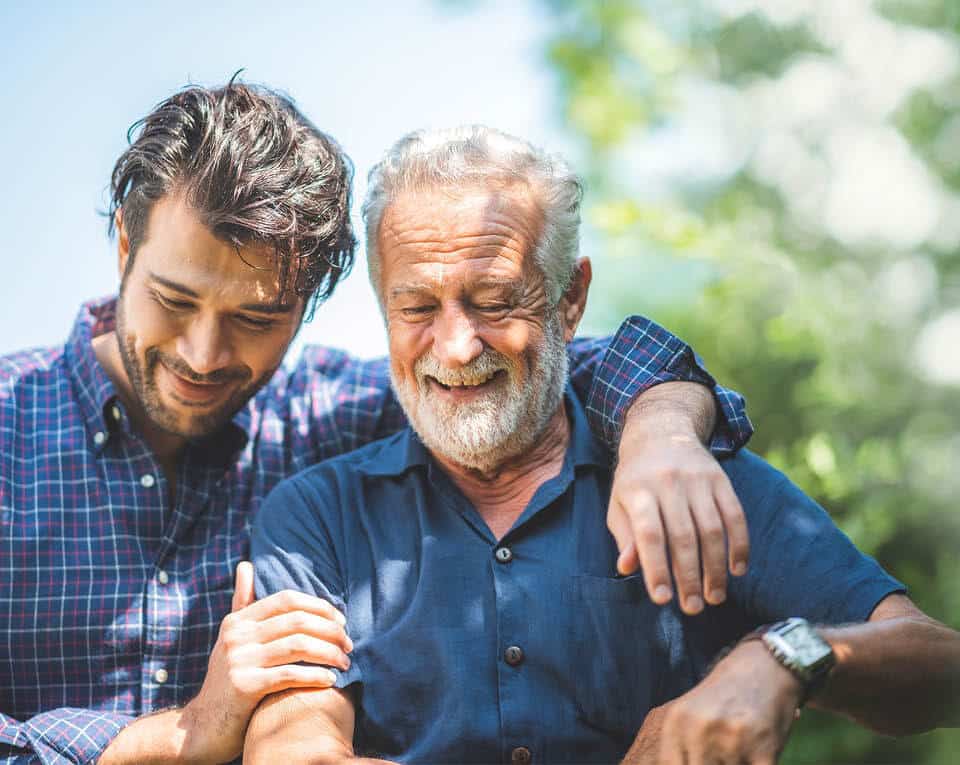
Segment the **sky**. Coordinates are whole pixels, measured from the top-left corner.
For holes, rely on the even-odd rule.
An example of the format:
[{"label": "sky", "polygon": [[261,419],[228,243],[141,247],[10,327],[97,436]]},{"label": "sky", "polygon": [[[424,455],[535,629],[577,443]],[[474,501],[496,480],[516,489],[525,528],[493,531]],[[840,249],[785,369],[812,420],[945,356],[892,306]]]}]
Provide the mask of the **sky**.
[{"label": "sky", "polygon": [[[0,354],[27,347],[58,344],[66,338],[82,300],[114,292],[117,286],[116,247],[105,235],[106,190],[112,166],[125,147],[127,127],[185,84],[218,85],[243,67],[245,80],[264,83],[287,92],[314,123],[337,138],[355,163],[354,211],[359,212],[367,171],[393,141],[412,129],[478,122],[491,124],[559,152],[564,148],[554,115],[553,82],[543,62],[542,26],[537,3],[487,0],[456,5],[440,0],[326,2],[167,2],[163,4],[50,2],[41,4],[13,0],[0,3],[0,103],[6,104],[0,135],[7,186],[0,209],[0,268]],[[351,275],[299,334],[291,359],[305,341],[334,345],[368,358],[386,352],[383,326],[368,284],[362,252]]]}]

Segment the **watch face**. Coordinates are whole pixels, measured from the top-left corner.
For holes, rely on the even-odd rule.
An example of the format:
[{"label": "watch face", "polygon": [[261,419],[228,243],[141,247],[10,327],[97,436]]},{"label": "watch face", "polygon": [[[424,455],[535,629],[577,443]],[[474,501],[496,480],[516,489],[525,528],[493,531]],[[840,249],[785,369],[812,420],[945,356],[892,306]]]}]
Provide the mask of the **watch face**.
[{"label": "watch face", "polygon": [[783,641],[793,652],[795,661],[802,666],[807,667],[814,666],[831,654],[832,650],[829,644],[825,641],[806,623],[790,624],[778,634]]}]

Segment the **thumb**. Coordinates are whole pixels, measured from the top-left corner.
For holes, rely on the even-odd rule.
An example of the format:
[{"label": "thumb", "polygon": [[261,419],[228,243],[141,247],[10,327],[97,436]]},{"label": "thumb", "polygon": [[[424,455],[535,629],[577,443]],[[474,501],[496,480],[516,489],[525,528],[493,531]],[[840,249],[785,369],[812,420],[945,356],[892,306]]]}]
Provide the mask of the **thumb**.
[{"label": "thumb", "polygon": [[252,564],[248,561],[242,561],[237,565],[235,580],[235,588],[232,600],[231,611],[235,612],[253,603],[255,599],[254,594],[254,572]]},{"label": "thumb", "polygon": [[607,525],[609,530],[614,538],[619,554],[617,565],[618,573],[630,573],[637,568],[639,562],[633,538],[633,533],[629,518],[617,499],[613,497],[608,508]]}]

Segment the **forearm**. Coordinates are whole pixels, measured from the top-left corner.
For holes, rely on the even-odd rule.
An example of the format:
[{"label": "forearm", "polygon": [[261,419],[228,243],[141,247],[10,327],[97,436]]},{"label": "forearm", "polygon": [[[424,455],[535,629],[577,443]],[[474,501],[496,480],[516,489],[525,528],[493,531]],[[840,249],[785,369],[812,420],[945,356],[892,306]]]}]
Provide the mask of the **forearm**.
[{"label": "forearm", "polygon": [[192,765],[205,765],[203,760],[193,757],[188,750],[189,739],[183,710],[170,710],[139,718],[122,730],[106,749],[98,761],[98,765],[178,765],[183,762]]},{"label": "forearm", "polygon": [[662,440],[666,438],[694,438],[704,444],[710,440],[716,417],[716,404],[711,390],[699,384],[690,382],[666,382],[649,389],[637,397],[626,414],[621,442],[621,452],[625,441]]},{"label": "forearm", "polygon": [[917,613],[918,615],[873,621],[857,626],[820,630],[821,634],[834,648],[837,664],[827,685],[811,700],[811,704],[849,717],[868,728],[887,735],[904,735],[918,733],[940,726],[959,726],[960,720],[960,633]]},{"label": "forearm", "polygon": [[645,765],[656,761],[659,753],[663,723],[669,703],[665,705],[652,709],[648,712],[634,741],[620,765]]},{"label": "forearm", "polygon": [[278,693],[264,699],[253,715],[244,742],[243,765],[273,765],[278,762],[287,765],[391,765],[386,761],[355,756],[352,744],[354,721],[353,703],[348,692],[335,689],[317,690],[305,689]]}]

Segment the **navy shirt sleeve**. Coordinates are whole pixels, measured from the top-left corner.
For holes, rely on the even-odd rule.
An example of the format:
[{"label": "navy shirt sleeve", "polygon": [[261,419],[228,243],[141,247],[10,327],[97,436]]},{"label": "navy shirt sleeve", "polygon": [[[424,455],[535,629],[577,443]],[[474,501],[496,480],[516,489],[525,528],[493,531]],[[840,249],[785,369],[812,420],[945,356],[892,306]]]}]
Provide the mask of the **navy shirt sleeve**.
[{"label": "navy shirt sleeve", "polygon": [[[345,613],[345,585],[337,550],[343,550],[340,532],[327,523],[337,515],[324,510],[336,510],[338,506],[336,484],[333,479],[325,480],[325,467],[317,466],[281,483],[268,495],[256,517],[251,533],[251,555],[255,571],[255,595],[260,599],[286,589],[301,591],[326,600]],[[330,666],[337,676],[336,687],[343,688],[362,679],[358,663],[353,662],[346,672]]]},{"label": "navy shirt sleeve", "polygon": [[826,511],[781,473],[756,455],[744,450],[721,463],[744,507],[750,536],[751,558],[747,575],[729,580],[727,601],[722,606],[710,607],[695,617],[685,616],[671,603],[668,629],[683,647],[684,658],[668,685],[661,703],[686,691],[702,677],[716,654],[759,626],[798,616],[817,624],[836,625],[866,621],[877,604],[889,594],[906,591],[904,585],[885,572],[874,559],[858,550],[847,536],[834,523]]},{"label": "navy shirt sleeve", "polygon": [[744,506],[751,538],[751,564],[747,575],[732,582],[731,593],[752,620],[762,624],[793,616],[801,616],[816,623],[835,624],[865,621],[881,599],[892,593],[905,591],[904,585],[887,574],[874,559],[860,552],[823,509],[780,472],[753,454],[745,453],[726,463],[727,473]]}]

